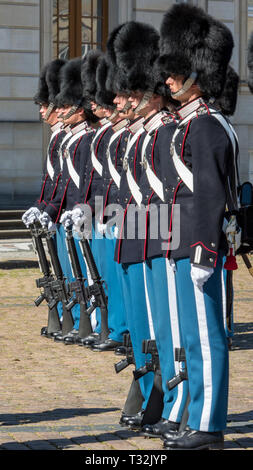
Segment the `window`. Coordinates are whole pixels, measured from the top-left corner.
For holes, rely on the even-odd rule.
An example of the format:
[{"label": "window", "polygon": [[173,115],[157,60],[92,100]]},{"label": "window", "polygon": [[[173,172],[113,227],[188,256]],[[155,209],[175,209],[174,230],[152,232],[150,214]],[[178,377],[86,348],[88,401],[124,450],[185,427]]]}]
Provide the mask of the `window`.
[{"label": "window", "polygon": [[108,31],[108,0],[53,0],[53,54],[54,58],[59,57],[68,59],[86,54],[89,49],[105,49]]}]

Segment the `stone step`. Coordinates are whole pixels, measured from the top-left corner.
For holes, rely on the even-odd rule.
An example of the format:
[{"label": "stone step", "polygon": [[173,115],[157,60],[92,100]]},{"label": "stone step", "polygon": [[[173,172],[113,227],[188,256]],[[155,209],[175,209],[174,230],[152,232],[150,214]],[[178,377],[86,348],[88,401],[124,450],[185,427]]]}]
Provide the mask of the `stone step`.
[{"label": "stone step", "polygon": [[30,231],[28,230],[30,229],[20,229],[18,230],[14,229],[12,230],[0,230],[0,240],[13,239],[20,239],[29,238]]},{"label": "stone step", "polygon": [[25,211],[26,210],[19,210],[0,210],[0,220],[7,220],[12,219],[21,220],[22,216]]},{"label": "stone step", "polygon": [[20,229],[22,230],[26,228],[24,224],[21,219],[8,219],[4,220],[0,219],[0,231],[3,230],[13,230]]}]

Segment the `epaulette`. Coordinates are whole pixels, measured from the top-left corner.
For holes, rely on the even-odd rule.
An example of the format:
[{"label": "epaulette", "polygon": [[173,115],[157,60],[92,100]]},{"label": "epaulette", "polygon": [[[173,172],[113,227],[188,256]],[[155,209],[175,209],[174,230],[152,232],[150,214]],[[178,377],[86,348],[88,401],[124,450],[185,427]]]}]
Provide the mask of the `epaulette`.
[{"label": "epaulette", "polygon": [[196,111],[196,115],[199,116],[207,114],[210,114],[210,111],[207,104],[202,104]]},{"label": "epaulette", "polygon": [[169,123],[175,122],[176,124],[177,120],[176,116],[172,114],[169,114],[165,116],[161,119],[164,125],[171,124]]}]

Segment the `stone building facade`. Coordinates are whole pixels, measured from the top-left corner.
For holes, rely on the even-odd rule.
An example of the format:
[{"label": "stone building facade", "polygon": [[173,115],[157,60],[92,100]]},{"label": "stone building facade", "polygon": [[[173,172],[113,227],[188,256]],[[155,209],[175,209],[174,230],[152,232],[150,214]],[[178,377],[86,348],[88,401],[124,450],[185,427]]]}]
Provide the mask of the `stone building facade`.
[{"label": "stone building facade", "polygon": [[[38,107],[34,105],[33,99],[37,86],[40,69],[45,63],[58,55],[71,57],[83,54],[91,47],[104,47],[108,33],[120,23],[130,20],[144,21],[151,24],[159,30],[164,12],[174,3],[180,3],[170,0],[21,0],[4,1],[0,0],[0,204],[2,208],[12,206],[26,206],[28,200],[32,201],[39,191],[42,166],[49,137],[48,128],[41,121]],[[232,121],[238,134],[240,145],[240,173],[242,181],[249,180],[253,183],[253,97],[250,93],[247,84],[247,67],[246,63],[248,39],[253,27],[253,0],[188,0],[188,2],[200,6],[226,24],[233,34],[235,42],[232,65],[240,76],[240,85],[237,109]]]}]

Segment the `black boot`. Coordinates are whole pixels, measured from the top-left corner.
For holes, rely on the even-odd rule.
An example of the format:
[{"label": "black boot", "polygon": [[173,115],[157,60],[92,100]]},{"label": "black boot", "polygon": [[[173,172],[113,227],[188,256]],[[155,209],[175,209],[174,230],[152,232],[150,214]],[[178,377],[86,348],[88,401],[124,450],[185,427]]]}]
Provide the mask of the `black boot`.
[{"label": "black boot", "polygon": [[143,435],[149,437],[156,437],[161,438],[164,433],[174,433],[178,432],[180,424],[162,418],[161,420],[154,424],[146,424],[142,427],[141,431],[141,435]]},{"label": "black boot", "polygon": [[205,432],[194,430],[188,429],[171,436],[170,438],[164,441],[164,449],[179,450],[220,450],[224,448],[224,437],[223,432]]}]

